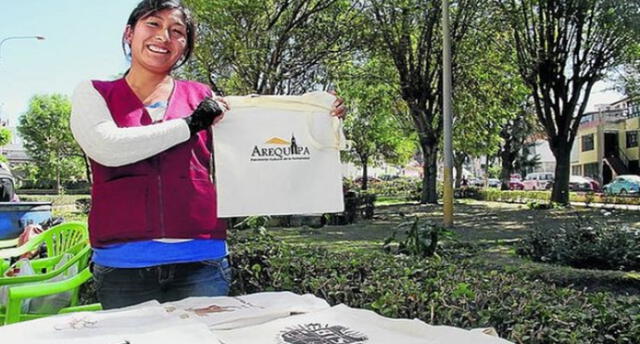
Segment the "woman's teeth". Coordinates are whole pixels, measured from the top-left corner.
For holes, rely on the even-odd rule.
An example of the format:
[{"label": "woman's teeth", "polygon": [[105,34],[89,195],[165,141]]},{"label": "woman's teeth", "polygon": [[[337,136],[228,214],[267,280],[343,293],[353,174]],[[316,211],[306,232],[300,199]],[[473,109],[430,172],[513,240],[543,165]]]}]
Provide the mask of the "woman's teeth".
[{"label": "woman's teeth", "polygon": [[149,50],[150,50],[154,52],[159,53],[165,54],[169,52],[168,50],[152,45],[150,45],[148,46]]}]

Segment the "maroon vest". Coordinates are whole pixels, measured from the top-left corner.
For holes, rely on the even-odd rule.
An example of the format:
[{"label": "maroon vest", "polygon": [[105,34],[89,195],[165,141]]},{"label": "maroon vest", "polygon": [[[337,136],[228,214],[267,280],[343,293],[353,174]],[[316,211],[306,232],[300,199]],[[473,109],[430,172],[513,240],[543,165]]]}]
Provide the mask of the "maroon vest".
[{"label": "maroon vest", "polygon": [[[188,140],[154,156],[134,163],[118,167],[107,167],[91,160],[93,177],[92,194],[92,205],[89,217],[90,238],[92,246],[99,247],[115,243],[162,238],[226,239],[226,232],[223,221],[218,221],[215,188],[209,178],[209,165],[211,157],[211,131],[202,131]],[[123,78],[111,82],[93,81],[93,86],[104,98],[114,121],[118,127],[132,127],[150,125],[152,121],[144,106]],[[203,98],[211,95],[210,89],[203,84],[176,80],[174,90],[169,100],[164,119],[168,120],[185,117],[191,114]]]}]

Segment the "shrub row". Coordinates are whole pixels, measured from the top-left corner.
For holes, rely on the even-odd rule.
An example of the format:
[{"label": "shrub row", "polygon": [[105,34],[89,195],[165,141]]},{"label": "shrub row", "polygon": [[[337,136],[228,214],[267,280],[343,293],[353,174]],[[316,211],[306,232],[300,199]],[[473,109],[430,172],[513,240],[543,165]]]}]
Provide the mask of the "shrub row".
[{"label": "shrub row", "polygon": [[264,236],[239,237],[232,235],[234,278],[232,293],[240,294],[276,290],[288,290],[298,293],[311,293],[323,298],[332,304],[344,303],[352,307],[371,309],[385,316],[421,319],[434,325],[447,325],[465,328],[494,327],[502,337],[518,343],[636,343],[640,335],[640,299],[636,296],[616,296],[605,293],[591,293],[553,286],[538,280],[530,280],[525,274],[509,273],[496,269],[488,271],[475,267],[464,255],[446,254],[439,258],[423,259],[401,255],[395,256],[380,251],[360,252],[335,252],[316,247],[291,246]]},{"label": "shrub row", "polygon": [[[510,191],[495,189],[483,189],[469,188],[464,195],[468,197],[480,200],[520,203],[527,203],[531,201],[550,201],[551,191]],[[611,196],[607,195],[581,192],[570,192],[570,202],[596,203],[615,204],[640,205],[640,197],[629,197]]]},{"label": "shrub row", "polygon": [[[379,196],[388,196],[405,198],[411,200],[415,200],[419,199],[422,186],[422,180],[418,178],[398,178],[393,180],[376,182],[368,184],[368,192],[373,193]],[[355,187],[359,188],[359,184],[354,184],[350,187]]]},{"label": "shrub row", "polygon": [[517,250],[519,254],[530,257],[536,261],[558,263],[579,268],[604,269],[611,270],[640,270],[640,230],[625,225],[611,224],[586,217],[578,216],[575,221],[555,227],[536,228],[520,242]]}]

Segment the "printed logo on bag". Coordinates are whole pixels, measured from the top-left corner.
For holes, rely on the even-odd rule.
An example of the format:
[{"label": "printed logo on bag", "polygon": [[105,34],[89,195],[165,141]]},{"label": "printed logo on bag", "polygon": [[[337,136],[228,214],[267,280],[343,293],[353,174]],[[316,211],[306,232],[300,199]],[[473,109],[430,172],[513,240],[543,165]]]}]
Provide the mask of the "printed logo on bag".
[{"label": "printed logo on bag", "polygon": [[309,148],[298,144],[294,135],[292,134],[291,140],[288,141],[279,137],[273,137],[269,139],[262,145],[255,145],[252,151],[250,161],[270,161],[305,160],[310,160],[311,156]]},{"label": "printed logo on bag", "polygon": [[339,325],[324,325],[317,323],[310,323],[312,324],[300,325],[294,327],[288,328],[281,332],[281,340],[280,344],[351,344],[364,343],[368,341],[368,337],[362,334]]}]

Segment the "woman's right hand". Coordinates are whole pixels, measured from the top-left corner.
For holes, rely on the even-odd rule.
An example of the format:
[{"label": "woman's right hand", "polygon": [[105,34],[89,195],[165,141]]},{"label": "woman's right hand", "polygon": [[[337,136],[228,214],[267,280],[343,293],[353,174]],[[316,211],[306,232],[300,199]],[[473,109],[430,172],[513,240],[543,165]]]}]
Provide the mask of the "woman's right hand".
[{"label": "woman's right hand", "polygon": [[212,97],[208,97],[201,101],[201,102],[191,115],[185,118],[192,137],[196,133],[209,127],[216,121],[222,118],[224,113],[230,109],[226,101],[220,97],[210,98]]}]

